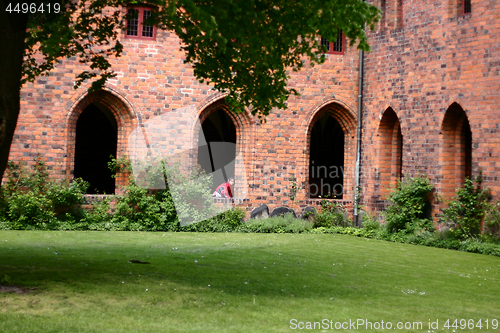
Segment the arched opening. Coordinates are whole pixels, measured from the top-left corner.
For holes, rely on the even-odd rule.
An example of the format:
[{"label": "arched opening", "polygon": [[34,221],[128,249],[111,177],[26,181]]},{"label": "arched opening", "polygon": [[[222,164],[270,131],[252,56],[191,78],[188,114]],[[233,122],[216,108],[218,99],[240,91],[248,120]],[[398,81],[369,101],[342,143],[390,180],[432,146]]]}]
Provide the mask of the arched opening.
[{"label": "arched opening", "polygon": [[381,186],[380,193],[383,197],[387,196],[389,192],[389,189],[394,188],[402,177],[402,150],[403,138],[398,117],[392,108],[388,108],[384,113],[380,123],[378,132],[379,140],[379,182]]},{"label": "arched opening", "polygon": [[327,113],[316,120],[312,128],[310,138],[309,182],[309,194],[310,198],[335,198],[339,199],[343,198],[344,190],[344,160],[345,138],[344,131],[338,121],[331,114]]},{"label": "arched opening", "polygon": [[82,179],[90,183],[88,194],[95,194],[100,193],[113,194],[115,190],[115,181],[108,166],[111,156],[116,157],[117,149],[117,123],[115,118],[109,110],[98,102],[95,102],[88,105],[79,116],[76,125],[75,155],[74,170],[74,177]]},{"label": "arched opening", "polygon": [[459,104],[453,103],[448,109],[444,118],[441,132],[443,145],[441,158],[442,170],[443,197],[450,198],[454,195],[456,188],[462,187],[466,178],[470,178],[472,173],[472,134],[469,122],[466,114]]},{"label": "arched opening", "polygon": [[198,146],[198,163],[205,172],[213,174],[213,179],[212,190],[214,190],[221,184],[225,182],[230,178],[235,178],[235,165],[237,134],[234,122],[223,108],[218,108],[207,116],[202,122],[201,130],[199,131]]}]

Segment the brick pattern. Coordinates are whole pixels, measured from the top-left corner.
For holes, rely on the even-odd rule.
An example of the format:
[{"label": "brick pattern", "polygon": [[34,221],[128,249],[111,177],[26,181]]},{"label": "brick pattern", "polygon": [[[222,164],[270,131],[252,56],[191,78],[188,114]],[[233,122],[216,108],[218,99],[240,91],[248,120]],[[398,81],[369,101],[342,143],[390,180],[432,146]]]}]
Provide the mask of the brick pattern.
[{"label": "brick pattern", "polygon": [[[365,53],[361,174],[361,202],[371,209],[382,210],[387,204],[388,187],[393,186],[401,173],[405,176],[428,175],[440,194],[448,199],[467,174],[477,175],[482,169],[484,182],[497,197],[500,192],[500,183],[497,175],[500,171],[500,113],[498,109],[500,86],[500,4],[497,0],[472,1],[472,13],[463,15],[462,0],[371,0],[375,4],[386,9],[376,31],[368,32],[372,52]],[[113,60],[113,68],[119,75],[110,81],[103,92],[87,95],[86,86],[74,91],[72,87],[76,76],[83,68],[76,59],[63,60],[50,75],[22,88],[21,113],[11,151],[11,159],[30,162],[39,152],[45,156],[54,175],[71,178],[74,156],[74,129],[79,113],[90,103],[99,103],[109,109],[115,117],[119,127],[118,158],[130,149],[127,139],[130,133],[139,128],[147,129],[148,121],[156,117],[173,115],[176,109],[190,107],[195,111],[193,119],[180,119],[171,132],[192,135],[184,142],[164,142],[167,149],[183,149],[183,144],[196,145],[198,134],[194,119],[205,119],[210,113],[219,108],[229,111],[223,100],[223,95],[196,80],[191,67],[183,63],[184,55],[179,49],[180,41],[171,32],[158,30],[154,42],[123,38],[124,50],[122,58]],[[335,118],[345,133],[345,153],[344,204],[348,206],[353,202],[359,61],[358,50],[348,46],[344,55],[328,55],[325,64],[290,74],[289,85],[302,95],[290,98],[287,110],[274,110],[265,123],[261,123],[248,112],[241,114],[228,113],[235,124],[237,135],[237,151],[245,161],[237,167],[237,174],[246,174],[248,181],[247,199],[235,202],[249,210],[264,203],[272,209],[284,204],[299,212],[307,205],[319,205],[321,199],[310,199],[307,194],[309,171],[309,147],[311,130],[317,120],[327,114]],[[195,163],[197,156],[193,153],[185,157],[188,167]],[[294,198],[292,191],[293,177],[299,189]],[[468,143],[465,134],[469,123],[472,141]],[[441,206],[435,204],[433,214],[438,213]],[[118,182],[124,184],[124,175]]]},{"label": "brick pattern", "polygon": [[379,168],[378,173],[378,180],[375,184],[376,199],[386,199],[389,193],[391,188],[395,188],[402,175],[401,172],[402,162],[401,164],[403,138],[401,133],[400,124],[396,114],[390,107],[384,113],[380,122],[377,135],[378,143],[377,147],[378,149],[378,164]]},{"label": "brick pattern", "polygon": [[[500,114],[498,107],[500,87],[499,71],[500,67],[500,3],[494,0],[472,1],[472,14],[463,15],[462,0],[439,1],[421,0],[403,0],[402,5],[403,23],[400,29],[379,23],[378,30],[368,33],[372,51],[365,55],[365,72],[363,113],[362,200],[368,207],[378,210],[385,206],[383,184],[386,180],[383,175],[389,167],[388,162],[377,158],[382,153],[377,146],[385,110],[390,106],[398,118],[403,139],[402,173],[406,176],[414,176],[420,173],[428,175],[437,189],[437,193],[449,199],[468,172],[476,176],[481,169],[485,185],[491,188],[495,196],[499,195],[500,185],[497,176],[500,169]],[[464,137],[461,133],[465,122],[469,123],[472,134],[471,171],[466,170]],[[395,0],[379,0],[389,6],[394,6]],[[440,205],[435,205],[433,214],[439,213]],[[462,109],[462,113],[454,110]]]},{"label": "brick pattern", "polygon": [[[76,76],[84,67],[75,59],[62,60],[48,77],[40,78],[33,84],[26,84],[22,90],[21,113],[11,151],[11,159],[29,162],[39,153],[48,159],[48,166],[54,176],[71,178],[74,162],[74,142],[76,121],[84,108],[91,103],[97,103],[109,109],[116,119],[118,126],[118,158],[131,152],[140,155],[155,151],[128,138],[133,131],[148,132],[147,140],[156,142],[156,147],[179,152],[188,147],[195,147],[199,129],[195,127],[196,119],[179,119],[163,141],[154,135],[164,132],[150,121],[156,117],[168,117],[180,108],[192,108],[196,117],[202,121],[213,111],[220,108],[229,111],[223,100],[224,95],[213,90],[210,86],[200,83],[194,78],[192,68],[183,63],[184,55],[179,49],[180,41],[172,32],[158,30],[154,41],[121,38],[125,48],[122,57],[111,60],[117,77],[108,82],[104,91],[88,95],[86,90],[89,84],[75,91],[72,86]],[[326,62],[319,66],[310,67],[306,63],[306,70],[297,73],[291,72],[290,87],[296,89],[301,95],[290,98],[287,110],[275,110],[262,124],[248,112],[241,114],[228,113],[235,124],[237,135],[237,152],[245,162],[236,166],[237,175],[246,174],[248,181],[246,200],[234,201],[249,211],[263,203],[268,204],[271,210],[278,206],[285,205],[298,210],[303,208],[308,197],[306,192],[309,173],[309,151],[308,146],[310,131],[316,119],[326,113],[332,114],[342,125],[346,134],[346,156],[345,167],[348,173],[345,200],[352,200],[353,187],[355,126],[357,105],[359,62],[359,53],[355,48],[348,47],[343,55],[326,55]],[[182,164],[190,167],[196,164],[196,153],[192,150],[181,158]],[[291,199],[291,177],[295,177],[299,190],[295,198]],[[186,142],[171,140],[177,133],[183,136],[191,134]],[[125,175],[121,175],[117,182],[118,187],[125,184]]]}]

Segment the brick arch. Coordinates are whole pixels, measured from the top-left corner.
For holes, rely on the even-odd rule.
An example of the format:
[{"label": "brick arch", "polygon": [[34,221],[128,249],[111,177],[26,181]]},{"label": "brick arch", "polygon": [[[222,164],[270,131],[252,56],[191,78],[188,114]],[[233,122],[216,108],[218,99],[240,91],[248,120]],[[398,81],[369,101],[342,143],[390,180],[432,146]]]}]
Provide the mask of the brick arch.
[{"label": "brick arch", "polygon": [[441,181],[440,187],[442,196],[446,199],[450,199],[455,193],[456,188],[462,187],[466,177],[471,177],[472,171],[472,134],[471,129],[467,115],[463,109],[458,103],[454,102],[447,109],[443,119],[440,135],[441,147],[440,151]]},{"label": "brick arch", "polygon": [[[127,154],[128,148],[128,137],[133,130],[134,124],[137,120],[131,107],[127,101],[108,91],[100,90],[83,96],[77,101],[69,111],[65,120],[66,133],[67,155],[65,161],[65,172],[67,177],[71,178],[74,168],[75,149],[76,127],[77,122],[80,115],[86,107],[92,103],[96,103],[101,105],[107,109],[113,116],[116,122],[118,135],[117,140],[117,159]],[[116,181],[116,185],[126,185],[126,180],[124,176],[119,176]]]},{"label": "brick arch", "polygon": [[306,180],[306,192],[309,187],[310,182],[309,178],[310,160],[310,154],[311,136],[312,130],[316,122],[321,118],[325,116],[332,116],[339,124],[344,134],[344,166],[343,189],[343,200],[354,200],[354,179],[356,135],[356,118],[353,112],[344,105],[337,101],[322,105],[322,106],[314,111],[308,121],[306,139],[306,145],[307,143],[304,165],[305,166],[304,173]]},{"label": "brick arch", "polygon": [[[194,122],[191,130],[194,144],[194,148],[198,146],[198,138],[200,126],[210,114],[211,114],[217,110],[222,109],[234,124],[236,132],[236,156],[242,156],[244,163],[237,163],[235,166],[235,177],[237,186],[240,185],[247,187],[247,180],[248,174],[252,169],[251,148],[251,144],[253,141],[253,126],[254,122],[247,111],[240,113],[231,112],[228,105],[224,100],[224,95],[218,99],[200,109],[198,113],[199,124]],[[197,164],[197,155],[192,157],[192,165]],[[234,197],[238,197],[238,193],[243,193],[237,189]],[[245,187],[244,192],[246,193],[247,189]]]},{"label": "brick arch", "polygon": [[380,187],[379,189],[381,197],[385,198],[389,193],[389,189],[395,187],[402,176],[402,160],[403,156],[402,152],[403,144],[403,138],[399,119],[395,111],[390,107],[388,107],[383,114],[380,121],[377,133],[378,171],[378,175],[379,179],[378,183]]},{"label": "brick arch", "polygon": [[[236,130],[237,142],[236,141],[237,149],[237,153],[244,153],[245,143],[248,143],[250,133],[249,132],[252,123],[247,113],[234,113],[229,110],[229,106],[225,102],[223,97],[217,100],[201,109],[198,114],[198,119],[200,120],[200,124],[213,112],[219,109],[224,110],[229,117],[233,122],[235,126]],[[195,129],[196,124],[193,124],[193,132],[195,143],[197,140],[197,132]]]}]

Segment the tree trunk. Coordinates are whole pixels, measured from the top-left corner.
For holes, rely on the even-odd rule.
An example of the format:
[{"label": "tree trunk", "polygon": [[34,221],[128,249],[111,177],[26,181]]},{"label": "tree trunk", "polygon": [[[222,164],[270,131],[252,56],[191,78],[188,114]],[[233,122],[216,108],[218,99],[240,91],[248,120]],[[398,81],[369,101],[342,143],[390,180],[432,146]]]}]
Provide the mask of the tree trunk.
[{"label": "tree trunk", "polygon": [[[13,12],[9,13],[6,9],[9,3],[8,0],[0,0],[0,179],[2,179],[8,160],[10,148],[15,130],[20,107],[20,83],[22,75],[22,67],[25,44],[26,30],[28,18],[27,14]],[[13,7],[16,4],[11,2]]]}]

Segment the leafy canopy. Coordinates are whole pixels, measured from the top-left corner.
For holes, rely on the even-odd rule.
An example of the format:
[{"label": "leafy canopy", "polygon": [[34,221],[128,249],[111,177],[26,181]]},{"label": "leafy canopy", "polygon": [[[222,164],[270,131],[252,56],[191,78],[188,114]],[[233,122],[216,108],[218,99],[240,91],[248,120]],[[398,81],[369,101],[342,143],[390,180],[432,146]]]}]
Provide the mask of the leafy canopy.
[{"label": "leafy canopy", "polygon": [[[149,22],[156,24],[159,28],[174,31],[181,40],[181,48],[185,53],[185,62],[193,65],[195,77],[201,82],[207,82],[219,91],[228,93],[227,101],[238,110],[247,107],[260,117],[268,115],[273,108],[286,108],[286,102],[290,94],[297,94],[296,90],[287,88],[288,72],[301,70],[307,60],[312,65],[323,63],[325,59],[320,42],[320,36],[333,41],[341,28],[352,46],[358,41],[358,49],[369,50],[364,28],[367,23],[372,30],[379,17],[379,9],[360,0],[149,0],[149,4],[157,8]],[[89,70],[80,73],[74,86],[79,87],[86,79],[98,78],[93,83],[92,89],[99,89],[108,78],[115,77],[108,58],[120,56],[123,47],[119,40],[120,34],[126,22],[125,7],[131,2],[120,0],[97,0],[82,2],[63,0],[60,13],[31,13],[28,37],[26,43],[26,58],[23,70],[24,82],[34,80],[38,75],[47,74],[62,57],[76,56],[80,61],[89,65]]]}]

